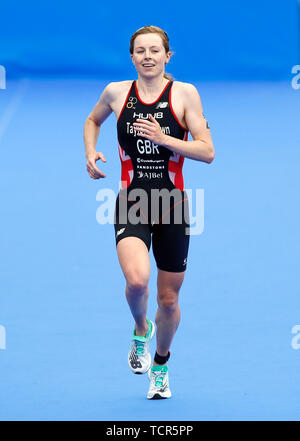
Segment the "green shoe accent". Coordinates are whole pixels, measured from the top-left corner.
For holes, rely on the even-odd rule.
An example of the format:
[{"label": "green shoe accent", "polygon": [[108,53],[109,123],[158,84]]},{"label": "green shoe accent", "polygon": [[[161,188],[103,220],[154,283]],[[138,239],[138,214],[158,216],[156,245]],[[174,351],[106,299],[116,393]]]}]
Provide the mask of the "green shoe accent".
[{"label": "green shoe accent", "polygon": [[141,341],[140,338],[145,339],[145,337],[138,337],[138,336],[133,339],[136,341],[136,351],[137,355],[143,355],[144,353],[144,340]]},{"label": "green shoe accent", "polygon": [[152,325],[150,321],[150,320],[147,319],[148,326],[149,328],[147,332],[146,336],[137,336],[136,334],[136,330],[134,329],[133,335],[133,339],[136,343],[136,351],[137,355],[143,355],[144,353],[144,345],[150,337],[152,330]]},{"label": "green shoe accent", "polygon": [[149,339],[150,336],[152,331],[152,324],[150,320],[148,318],[147,321],[149,327],[148,331],[146,335],[146,339]]},{"label": "green shoe accent", "polygon": [[168,370],[168,366],[166,365],[161,365],[163,366],[157,365],[155,365],[151,367],[151,370],[154,371],[160,371],[164,373],[166,373]]},{"label": "green shoe accent", "polygon": [[141,342],[144,342],[142,343],[146,342],[146,337],[140,336],[138,336],[134,335],[133,340]]},{"label": "green shoe accent", "polygon": [[154,365],[156,366],[152,366],[151,371],[154,372],[155,372],[155,386],[160,388],[163,386],[164,378],[168,371],[168,369],[167,365],[160,366]]}]

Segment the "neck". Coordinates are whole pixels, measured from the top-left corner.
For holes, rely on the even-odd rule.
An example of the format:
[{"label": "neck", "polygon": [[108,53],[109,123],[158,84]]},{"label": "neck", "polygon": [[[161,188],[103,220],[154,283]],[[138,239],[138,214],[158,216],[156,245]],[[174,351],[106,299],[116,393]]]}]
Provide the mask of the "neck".
[{"label": "neck", "polygon": [[156,95],[162,91],[163,87],[167,84],[169,80],[163,77],[159,77],[147,78],[139,76],[138,75],[137,85],[139,92],[140,93],[141,93],[145,96],[150,96]]}]

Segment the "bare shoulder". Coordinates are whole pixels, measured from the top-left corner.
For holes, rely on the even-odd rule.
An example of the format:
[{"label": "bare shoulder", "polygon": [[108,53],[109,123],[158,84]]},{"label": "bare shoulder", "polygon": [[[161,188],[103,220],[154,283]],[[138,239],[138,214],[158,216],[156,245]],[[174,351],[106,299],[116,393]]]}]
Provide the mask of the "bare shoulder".
[{"label": "bare shoulder", "polygon": [[198,113],[196,114],[201,114],[203,111],[201,99],[198,91],[195,85],[188,83],[176,81],[174,84],[175,88],[174,93],[179,101],[181,102],[184,109],[184,114],[192,111]]},{"label": "bare shoulder", "polygon": [[103,95],[105,99],[106,102],[110,104],[116,101],[119,97],[128,92],[132,83],[132,80],[124,80],[126,81],[115,82],[111,82],[107,85],[103,91]]},{"label": "bare shoulder", "polygon": [[176,89],[176,92],[181,94],[184,97],[198,96],[199,98],[199,94],[197,88],[193,84],[185,82],[175,81],[174,82],[174,92]]}]

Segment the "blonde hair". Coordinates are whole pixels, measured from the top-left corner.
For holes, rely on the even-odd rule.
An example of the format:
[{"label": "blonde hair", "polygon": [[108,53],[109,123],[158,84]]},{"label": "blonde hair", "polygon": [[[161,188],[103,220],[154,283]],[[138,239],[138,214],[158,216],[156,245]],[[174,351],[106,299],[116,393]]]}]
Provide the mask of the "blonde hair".
[{"label": "blonde hair", "polygon": [[[165,49],[166,53],[170,51],[168,34],[162,29],[156,26],[149,25],[138,29],[132,36],[130,40],[130,45],[129,50],[131,54],[133,54],[134,48],[134,42],[137,36],[140,35],[150,33],[155,33],[159,34],[162,39],[163,45]],[[164,72],[164,78],[165,78],[169,80],[174,80],[174,77],[169,73]],[[171,55],[175,54],[174,53],[173,51]]]}]

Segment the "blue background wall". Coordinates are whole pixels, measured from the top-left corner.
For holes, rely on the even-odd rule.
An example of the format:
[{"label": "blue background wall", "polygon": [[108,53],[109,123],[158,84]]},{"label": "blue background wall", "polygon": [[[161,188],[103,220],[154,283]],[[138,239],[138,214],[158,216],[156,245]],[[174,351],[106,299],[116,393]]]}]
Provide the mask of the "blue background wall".
[{"label": "blue background wall", "polygon": [[124,2],[119,0],[105,3],[93,0],[87,3],[68,1],[39,2],[39,1],[4,3],[1,7],[0,48],[0,64],[6,67],[8,77],[65,75],[70,76],[94,76],[100,79],[129,79],[135,75],[135,70],[131,63],[128,50],[130,37],[139,27],[149,24],[157,25],[169,32],[171,47],[176,53],[168,68],[179,81],[240,79],[251,80],[278,80],[290,78],[291,66],[299,63],[298,32],[298,0],[277,1],[267,0],[253,0],[247,3],[235,0],[229,1],[200,2],[193,0],[186,3],[179,1]]},{"label": "blue background wall", "polygon": [[[130,421],[215,420],[300,420],[300,374],[299,367],[300,345],[299,323],[300,199],[299,187],[300,141],[299,108],[300,89],[291,86],[292,66],[299,64],[297,2],[260,0],[220,2],[173,1],[129,2],[56,2],[5,3],[0,9],[0,62],[7,70],[7,88],[0,90],[0,325],[6,329],[6,348],[0,347],[0,420],[126,420]],[[216,157],[212,164],[186,159],[183,168],[185,188],[204,189],[204,233],[191,237],[187,272],[180,294],[181,322],[171,347],[170,384],[174,399],[155,403],[147,401],[148,376],[135,376],[128,370],[127,357],[134,323],[125,298],[125,281],[117,258],[113,226],[97,224],[96,214],[100,204],[96,197],[102,187],[117,192],[121,171],[118,150],[115,115],[111,115],[101,128],[97,149],[105,154],[108,163],[97,163],[107,176],[106,180],[94,181],[87,175],[82,134],[85,120],[108,81],[137,78],[129,56],[129,39],[136,29],[149,23],[167,29],[175,55],[167,70],[179,80],[193,83],[199,91],[214,143]],[[149,286],[149,317],[154,319],[156,311],[156,264],[151,250],[151,276]]]}]

